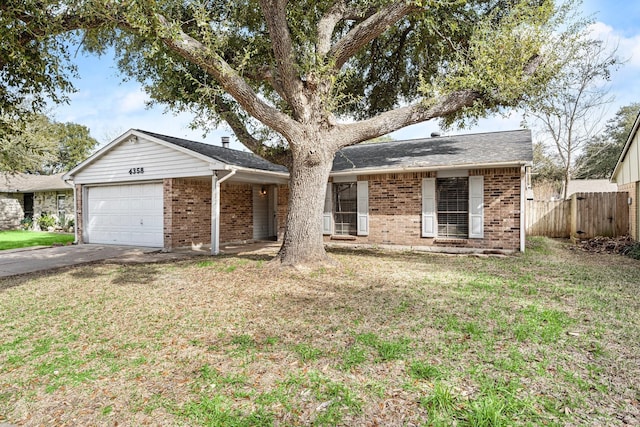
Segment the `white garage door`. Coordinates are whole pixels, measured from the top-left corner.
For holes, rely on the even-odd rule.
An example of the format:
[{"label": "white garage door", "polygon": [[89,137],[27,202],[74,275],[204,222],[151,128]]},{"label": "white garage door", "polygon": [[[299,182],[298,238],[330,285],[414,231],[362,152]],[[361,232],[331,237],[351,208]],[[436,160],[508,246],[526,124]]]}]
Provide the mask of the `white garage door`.
[{"label": "white garage door", "polygon": [[146,183],[144,184],[136,184],[96,187],[89,188],[87,195],[87,208],[86,243],[114,244],[153,247],[163,247],[163,191],[161,183]]}]

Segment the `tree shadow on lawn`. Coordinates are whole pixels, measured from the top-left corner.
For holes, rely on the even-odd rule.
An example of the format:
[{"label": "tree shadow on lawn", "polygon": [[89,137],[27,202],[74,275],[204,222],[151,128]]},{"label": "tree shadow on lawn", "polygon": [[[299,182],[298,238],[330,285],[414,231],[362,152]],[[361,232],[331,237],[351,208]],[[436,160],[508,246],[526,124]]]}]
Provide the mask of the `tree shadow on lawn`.
[{"label": "tree shadow on lawn", "polygon": [[[158,264],[165,264],[168,262],[138,263],[124,263],[100,262],[75,269],[69,273],[71,276],[78,279],[95,279],[99,277],[109,276],[113,276],[111,283],[115,285],[148,284],[153,283],[157,278],[161,272]],[[106,269],[103,267],[111,267]]]}]

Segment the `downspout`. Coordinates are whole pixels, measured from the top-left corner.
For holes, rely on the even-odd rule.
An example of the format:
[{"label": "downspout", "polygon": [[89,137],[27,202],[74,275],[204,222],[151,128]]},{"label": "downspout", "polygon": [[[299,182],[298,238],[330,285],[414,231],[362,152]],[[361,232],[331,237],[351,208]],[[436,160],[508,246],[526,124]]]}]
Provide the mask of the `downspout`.
[{"label": "downspout", "polygon": [[72,185],[73,189],[73,201],[74,223],[74,245],[78,245],[78,228],[77,207],[77,199],[76,188],[75,183],[71,180],[65,180],[65,182]]},{"label": "downspout", "polygon": [[211,255],[218,255],[220,251],[220,184],[235,175],[237,171],[236,169],[231,169],[229,173],[218,180],[217,172],[214,172],[212,179],[212,214],[211,237]]}]

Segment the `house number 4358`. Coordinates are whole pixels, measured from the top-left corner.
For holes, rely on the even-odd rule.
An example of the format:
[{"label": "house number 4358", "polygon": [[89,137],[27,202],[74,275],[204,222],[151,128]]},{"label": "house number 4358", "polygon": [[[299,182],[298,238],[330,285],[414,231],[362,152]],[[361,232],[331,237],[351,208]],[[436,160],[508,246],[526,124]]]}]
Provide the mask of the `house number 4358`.
[{"label": "house number 4358", "polygon": [[144,172],[144,168],[142,167],[134,167],[136,168],[131,168],[129,169],[129,173],[130,175],[139,174],[143,174]]}]

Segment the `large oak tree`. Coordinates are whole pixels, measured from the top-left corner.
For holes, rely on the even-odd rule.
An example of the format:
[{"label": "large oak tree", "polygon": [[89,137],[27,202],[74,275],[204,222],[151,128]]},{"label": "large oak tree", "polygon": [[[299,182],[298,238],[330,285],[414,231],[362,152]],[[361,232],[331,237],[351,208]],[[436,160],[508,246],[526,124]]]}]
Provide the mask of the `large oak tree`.
[{"label": "large oak tree", "polygon": [[[64,87],[73,68],[67,50],[74,42],[95,53],[114,48],[121,71],[143,83],[154,101],[175,109],[198,112],[198,125],[215,126],[224,120],[242,143],[258,155],[289,167],[291,176],[289,204],[284,241],[277,260],[288,266],[327,261],[320,230],[326,184],[334,156],[341,148],[386,134],[403,127],[440,117],[447,124],[472,120],[521,104],[542,91],[557,65],[552,47],[559,37],[571,37],[575,28],[566,27],[563,34],[556,32],[570,7],[561,8],[551,0],[301,0],[223,0],[209,1],[169,0],[161,2],[150,0],[27,0],[19,9],[4,3],[0,6],[3,36],[10,36],[13,44],[28,43],[0,57],[2,73],[26,73],[27,89],[51,91],[57,80]],[[14,57],[36,59],[36,77],[12,63]],[[19,94],[25,82],[13,80],[2,90]]]}]

